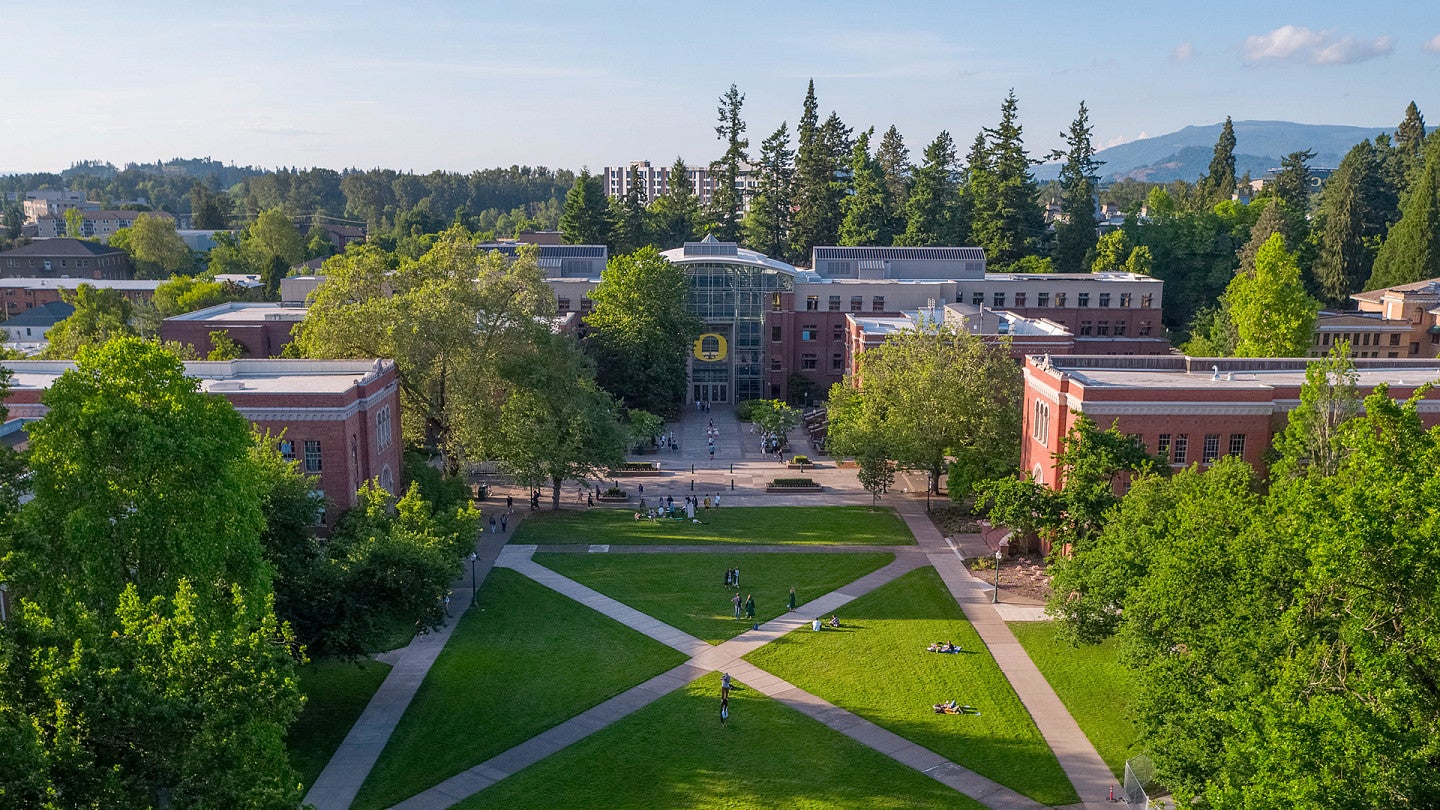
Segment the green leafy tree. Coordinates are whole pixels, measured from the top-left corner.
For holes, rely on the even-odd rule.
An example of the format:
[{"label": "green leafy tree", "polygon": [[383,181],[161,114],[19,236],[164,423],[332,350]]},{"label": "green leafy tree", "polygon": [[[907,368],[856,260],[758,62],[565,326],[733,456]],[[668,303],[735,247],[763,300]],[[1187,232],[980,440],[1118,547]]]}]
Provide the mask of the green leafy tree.
[{"label": "green leafy tree", "polygon": [[745,97],[733,83],[725,94],[720,96],[715,131],[718,138],[727,145],[724,155],[710,167],[714,185],[707,218],[711,224],[711,234],[721,241],[740,242],[744,201],[740,188],[740,176],[742,165],[748,162],[749,140],[743,137],[746,126],[741,114]]},{"label": "green leafy tree", "polygon": [[1350,355],[1349,342],[1342,341],[1334,347],[1324,360],[1310,362],[1306,367],[1306,380],[1301,388],[1299,405],[1289,413],[1286,428],[1276,437],[1273,448],[1278,456],[1271,473],[1277,476],[1305,473],[1329,477],[1337,473],[1346,451],[1342,441],[1342,428],[1360,414],[1362,398],[1357,386],[1358,375]]},{"label": "green leafy tree", "polygon": [[175,276],[156,287],[151,300],[161,317],[166,318],[220,304],[233,299],[237,291],[230,289],[220,282],[210,281],[192,276]]},{"label": "green leafy tree", "polygon": [[685,242],[696,238],[699,230],[700,208],[690,176],[690,170],[682,159],[677,157],[668,174],[668,185],[665,193],[649,205],[655,231],[655,243],[664,248],[680,247]]},{"label": "green leafy tree", "polygon": [[196,182],[191,188],[189,195],[191,200],[192,224],[196,229],[207,230],[217,230],[229,227],[230,199],[222,193],[214,191],[202,182]]},{"label": "green leafy tree", "polygon": [[1054,259],[1057,271],[1064,273],[1086,272],[1089,257],[1096,247],[1098,221],[1096,215],[1095,198],[1099,182],[1098,172],[1104,161],[1097,161],[1091,139],[1092,131],[1086,106],[1083,100],[1068,133],[1061,133],[1066,142],[1066,151],[1051,154],[1052,159],[1064,158],[1065,162],[1060,171],[1061,207],[1064,218],[1056,227]]},{"label": "green leafy tree", "polygon": [[73,292],[62,291],[62,299],[76,308],[69,317],[57,323],[47,333],[48,344],[41,354],[45,359],[66,359],[76,357],[83,347],[101,345],[114,338],[132,336],[137,333],[131,323],[134,312],[133,304],[117,290],[109,288],[97,288],[81,283]]},{"label": "green leafy tree", "polygon": [[914,170],[905,208],[905,229],[894,240],[897,245],[914,246],[942,246],[958,244],[962,239],[962,224],[959,217],[959,201],[958,190],[954,179],[956,159],[954,144],[948,132],[943,131],[925,149],[922,165]]},{"label": "green leafy tree", "polygon": [[261,212],[256,219],[242,233],[240,240],[240,249],[251,272],[261,273],[278,257],[287,269],[306,260],[305,241],[292,219],[279,208],[272,208]]},{"label": "green leafy tree", "polygon": [[1425,152],[1423,168],[1411,184],[1401,205],[1401,216],[1380,247],[1366,288],[1374,290],[1440,276],[1440,139],[1432,139]]},{"label": "green leafy tree", "polygon": [[752,421],[759,430],[762,440],[775,439],[783,439],[800,424],[800,413],[782,400],[756,400],[752,407]]},{"label": "green leafy tree", "polygon": [[976,483],[973,487],[977,496],[975,506],[976,511],[985,511],[993,525],[1003,525],[1013,531],[1012,548],[1028,548],[1029,538],[1057,534],[1062,522],[1060,498],[1054,491],[1027,476],[1023,477],[1007,476]]},{"label": "green leafy tree", "polygon": [[1277,199],[1262,199],[1251,204],[1261,211],[1251,229],[1249,238],[1237,252],[1238,267],[1237,272],[1252,275],[1255,271],[1256,259],[1260,250],[1272,236],[1278,234],[1282,236],[1282,245],[1292,251],[1303,237],[1303,233],[1297,231],[1294,225],[1294,218],[1290,215],[1287,204]]},{"label": "green leafy tree", "polygon": [[1235,355],[1238,338],[1227,299],[1223,295],[1217,306],[1200,310],[1192,320],[1188,330],[1190,337],[1181,347],[1185,354],[1195,357],[1226,357]]},{"label": "green leafy tree", "polygon": [[1207,173],[1197,183],[1195,196],[1200,208],[1208,208],[1222,201],[1230,199],[1236,187],[1236,165],[1234,153],[1237,143],[1231,118],[1227,116],[1214,149]]},{"label": "green leafy tree", "polygon": [[585,318],[589,333],[584,344],[596,364],[597,379],[601,387],[619,399],[627,407],[663,414],[676,413],[684,398],[687,382],[686,367],[692,344],[702,325],[687,309],[688,285],[682,268],[667,261],[654,247],[611,258],[603,272],[601,282],[591,294],[595,309]]},{"label": "green leafy tree", "polygon": [[886,492],[894,485],[896,474],[892,462],[879,453],[866,453],[858,456],[858,479],[864,489],[872,494],[872,506],[877,505],[880,495]]},{"label": "green leafy tree", "polygon": [[[985,128],[984,164],[979,168],[971,168],[974,203],[973,240],[985,250],[989,264],[997,269],[1006,269],[1025,256],[1042,252],[1045,228],[1043,211],[1038,196],[1038,187],[1029,169],[1035,163],[1024,149],[1023,129],[1018,120],[1018,102],[1012,89],[1002,104],[1000,121],[995,128]],[[983,174],[983,182],[976,182],[975,173]]]},{"label": "green leafy tree", "polygon": [[83,237],[83,224],[84,218],[82,212],[77,208],[69,208],[64,211],[65,229],[65,233],[66,237],[76,239]]},{"label": "green leafy tree", "polygon": [[759,156],[757,188],[744,223],[746,244],[770,257],[783,258],[789,249],[789,239],[793,213],[792,199],[794,167],[794,152],[789,147],[789,134],[786,121],[761,143]]},{"label": "green leafy tree", "polygon": [[629,438],[632,445],[642,450],[650,447],[654,442],[665,430],[665,421],[663,417],[645,410],[637,409],[627,409],[625,413],[625,423],[628,430]]},{"label": "green leafy tree", "polygon": [[852,152],[850,168],[855,191],[841,202],[844,215],[840,230],[840,245],[886,245],[892,241],[894,228],[891,205],[883,168],[869,153],[869,139],[872,132],[868,131],[859,136]]},{"label": "green leafy tree", "polygon": [[1109,232],[1099,237],[1094,250],[1094,255],[1090,268],[1092,273],[1124,271],[1127,258],[1129,253],[1132,249],[1127,240],[1124,229]]},{"label": "green leafy tree", "polygon": [[119,229],[110,237],[109,245],[127,251],[138,278],[151,279],[165,278],[178,273],[188,273],[194,269],[194,256],[176,231],[175,222],[172,218],[147,213],[139,215],[132,226]]},{"label": "green leafy tree", "polygon": [[614,232],[615,226],[604,190],[602,179],[583,170],[566,196],[560,219],[560,229],[567,244],[585,244],[614,246]]},{"label": "green leafy tree", "polygon": [[1237,335],[1236,354],[1243,357],[1291,357],[1304,356],[1312,344],[1319,303],[1306,293],[1300,278],[1300,270],[1292,255],[1285,250],[1283,235],[1273,234],[1257,254],[1255,274],[1237,274],[1225,294]]},{"label": "green leafy tree", "polygon": [[240,359],[248,353],[247,349],[230,337],[229,330],[212,330],[208,335],[212,348],[205,359],[211,361],[226,361]]}]

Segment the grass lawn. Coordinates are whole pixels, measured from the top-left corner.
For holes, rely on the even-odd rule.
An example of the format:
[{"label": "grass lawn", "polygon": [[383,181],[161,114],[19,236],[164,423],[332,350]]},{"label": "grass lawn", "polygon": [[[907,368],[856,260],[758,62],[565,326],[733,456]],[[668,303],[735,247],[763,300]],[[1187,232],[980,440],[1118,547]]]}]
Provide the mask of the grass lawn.
[{"label": "grass lawn", "polygon": [[331,659],[317,660],[298,669],[300,688],[307,698],[306,706],[288,732],[287,742],[291,760],[306,788],[312,785],[390,670],[390,665],[373,661],[350,662]]},{"label": "grass lawn", "polygon": [[[1078,797],[1022,704],[933,568],[916,570],[850,604],[841,613],[842,629],[828,632],[795,631],[747,656],[747,660],[798,686],[1046,805],[1078,802]],[[980,715],[936,715],[930,706],[950,698],[980,709]],[[938,640],[959,643],[966,651],[959,654],[927,653],[927,645]]]},{"label": "grass lawn", "polygon": [[509,570],[496,568],[488,575],[475,608],[466,612],[411,703],[352,806],[358,809],[388,807],[516,745],[594,705],[684,661],[685,656]]},{"label": "grass lawn", "polygon": [[915,540],[893,509],[862,506],[833,507],[730,507],[696,511],[703,524],[669,520],[635,521],[629,509],[529,513],[516,529],[513,542],[521,544],[670,544],[699,545],[721,543],[788,544],[815,545],[826,544],[913,545]]},{"label": "grass lawn", "polygon": [[984,806],[742,685],[731,692],[731,718],[724,728],[718,722],[719,675],[711,674],[457,805],[463,810],[493,807],[520,808],[588,807],[743,808],[894,808],[939,807],[977,810]]},{"label": "grass lawn", "polygon": [[1074,646],[1057,638],[1058,627],[1052,622],[1010,623],[1010,628],[1117,778],[1123,779],[1125,760],[1141,752],[1137,747],[1139,732],[1128,715],[1135,687],[1133,672],[1118,661],[1117,640],[1112,638],[1101,644]]},{"label": "grass lawn", "polygon": [[749,621],[736,621],[731,600],[734,592],[723,587],[725,568],[740,568],[741,595],[753,595],[756,603],[756,622],[765,622],[785,613],[789,587],[797,587],[797,608],[803,612],[805,601],[819,597],[894,561],[893,553],[821,554],[812,553],[660,554],[600,554],[544,553],[535,555],[536,562],[712,644],[728,640],[752,626]]}]

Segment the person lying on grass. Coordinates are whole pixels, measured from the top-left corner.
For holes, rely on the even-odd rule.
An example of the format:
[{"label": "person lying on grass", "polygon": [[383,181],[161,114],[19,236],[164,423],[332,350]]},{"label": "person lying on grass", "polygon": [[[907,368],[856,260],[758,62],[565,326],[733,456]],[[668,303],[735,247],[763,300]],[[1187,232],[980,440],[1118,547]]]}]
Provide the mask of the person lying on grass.
[{"label": "person lying on grass", "polygon": [[962,706],[953,699],[944,703],[936,704],[932,707],[935,713],[940,714],[950,714],[954,715],[971,714],[980,715],[979,710],[967,704]]},{"label": "person lying on grass", "polygon": [[961,646],[948,642],[939,642],[931,644],[927,647],[927,651],[941,653],[957,653],[961,651]]}]

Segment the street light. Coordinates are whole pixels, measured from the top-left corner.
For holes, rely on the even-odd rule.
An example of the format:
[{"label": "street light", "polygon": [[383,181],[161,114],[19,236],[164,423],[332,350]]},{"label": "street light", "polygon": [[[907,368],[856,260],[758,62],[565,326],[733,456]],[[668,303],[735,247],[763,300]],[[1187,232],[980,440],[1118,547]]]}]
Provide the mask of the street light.
[{"label": "street light", "polygon": [[476,572],[476,562],[478,558],[478,554],[476,552],[472,551],[469,557],[471,563],[472,575],[472,595],[471,606],[474,605],[477,593]]},{"label": "street light", "polygon": [[1000,571],[1000,567],[1002,556],[1001,551],[997,550],[995,553],[995,586],[992,595],[992,603],[998,603]]},{"label": "street light", "polygon": [[934,476],[932,471],[927,471],[927,486],[926,490],[927,508],[927,513],[931,511],[931,490],[933,489],[934,481]]}]

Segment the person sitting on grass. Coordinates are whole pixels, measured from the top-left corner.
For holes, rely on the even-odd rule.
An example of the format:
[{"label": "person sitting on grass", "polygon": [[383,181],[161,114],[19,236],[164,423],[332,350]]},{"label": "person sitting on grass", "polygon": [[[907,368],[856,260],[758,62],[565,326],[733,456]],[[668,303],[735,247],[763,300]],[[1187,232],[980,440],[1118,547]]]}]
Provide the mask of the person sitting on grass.
[{"label": "person sitting on grass", "polygon": [[952,699],[948,701],[933,705],[933,710],[938,714],[958,713],[958,706],[956,701]]},{"label": "person sitting on grass", "polygon": [[840,622],[838,619],[838,615],[832,613],[832,615],[828,622],[828,625],[833,628],[837,628],[840,626]]}]

